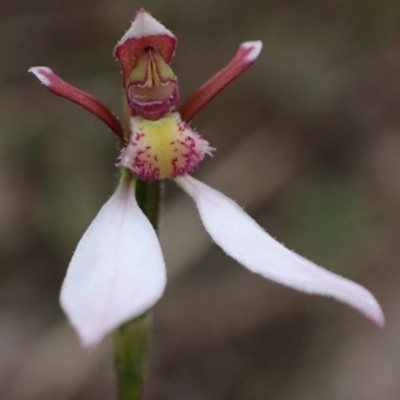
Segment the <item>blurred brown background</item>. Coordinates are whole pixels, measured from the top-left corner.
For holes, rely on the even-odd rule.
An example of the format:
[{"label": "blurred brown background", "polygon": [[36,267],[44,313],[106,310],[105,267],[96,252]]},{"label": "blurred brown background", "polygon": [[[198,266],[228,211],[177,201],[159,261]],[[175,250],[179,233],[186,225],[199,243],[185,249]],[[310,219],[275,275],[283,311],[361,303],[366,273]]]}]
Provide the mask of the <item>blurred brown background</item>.
[{"label": "blurred brown background", "polygon": [[144,7],[178,36],[178,49],[172,66],[180,79],[182,100],[228,61],[241,41],[261,39],[265,46],[257,64],[216,98],[192,123],[218,152],[203,163],[194,175],[236,200],[280,241],[310,259],[367,286],[379,298],[388,319],[387,326],[382,332],[351,310],[329,299],[306,296],[269,282],[244,270],[214,245],[202,229],[193,203],[168,182],[161,234],[170,276],[169,287],[154,313],[155,325],[146,400],[309,400],[394,400],[400,398],[400,119],[400,2],[389,0],[173,0],[169,1],[133,0],[1,0],[0,11],[0,398],[6,400],[106,400],[114,398],[109,342],[89,357],[83,353],[58,304],[58,293],[68,262],[79,238],[114,188],[116,152],[114,137],[103,124],[77,106],[50,95],[27,70],[30,66],[47,65],[68,81],[101,99],[120,115],[120,72],[111,52],[139,8]]}]

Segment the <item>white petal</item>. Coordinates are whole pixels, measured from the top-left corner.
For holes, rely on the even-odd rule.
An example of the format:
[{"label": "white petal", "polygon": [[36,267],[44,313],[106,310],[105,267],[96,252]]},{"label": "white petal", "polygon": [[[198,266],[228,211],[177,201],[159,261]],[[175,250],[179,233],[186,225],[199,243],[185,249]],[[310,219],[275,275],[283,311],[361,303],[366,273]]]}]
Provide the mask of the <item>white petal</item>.
[{"label": "white petal", "polygon": [[248,215],[234,202],[219,192],[198,181],[191,177],[187,176],[176,180],[179,185],[195,200],[204,226],[215,242],[228,254],[250,270],[274,281],[304,292],[329,296],[345,303],[358,310],[380,327],[384,326],[384,316],[378,303],[371,293],[360,285],[324,269],[307,260],[284,247],[270,236]]},{"label": "white petal", "polygon": [[60,296],[61,305],[77,332],[84,347],[90,349],[97,345],[104,336],[126,321],[143,313],[156,303],[163,293],[166,282],[166,271],[160,246],[155,232],[150,223],[138,206],[132,189],[121,185],[100,211],[80,241],[70,263]]}]

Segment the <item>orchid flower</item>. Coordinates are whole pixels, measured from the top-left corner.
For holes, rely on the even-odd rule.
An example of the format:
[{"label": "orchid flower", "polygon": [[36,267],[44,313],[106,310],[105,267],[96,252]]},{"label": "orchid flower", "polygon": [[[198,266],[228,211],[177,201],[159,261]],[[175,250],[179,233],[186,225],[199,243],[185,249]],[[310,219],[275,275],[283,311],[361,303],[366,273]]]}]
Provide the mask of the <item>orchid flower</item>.
[{"label": "orchid flower", "polygon": [[303,292],[330,296],[356,309],[381,328],[384,324],[384,316],[378,303],[370,292],[358,284],[324,269],[289,250],[270,236],[232,200],[203,183],[188,175],[213,148],[188,125],[195,115],[220,91],[255,62],[262,48],[260,40],[241,43],[233,58],[226,66],[191,95],[180,108],[176,109],[179,96],[179,85],[170,65],[176,46],[176,38],[172,33],[145,11],[140,10],[130,28],[117,44],[114,54],[121,65],[126,119],[125,129],[111,111],[98,100],[65,82],[47,67],[34,67],[29,70],[53,93],[80,105],[105,123],[121,139],[122,147],[118,165],[124,172],[115,192],[102,208],[80,241],[70,263],[62,288],[60,297],[61,305],[85,348],[93,348],[109,333],[125,322],[148,311],[162,296],[166,283],[166,272],[162,252],[154,229],[138,205],[134,192],[135,180],[151,181],[167,178],[172,179],[194,200],[205,228],[215,242],[230,256],[251,271],[271,280]]}]

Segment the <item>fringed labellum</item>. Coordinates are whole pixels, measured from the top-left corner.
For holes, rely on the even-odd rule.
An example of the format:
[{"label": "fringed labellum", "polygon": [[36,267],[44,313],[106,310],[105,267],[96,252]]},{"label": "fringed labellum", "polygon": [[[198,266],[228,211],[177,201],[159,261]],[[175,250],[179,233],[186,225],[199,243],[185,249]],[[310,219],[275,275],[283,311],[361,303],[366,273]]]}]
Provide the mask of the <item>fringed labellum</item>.
[{"label": "fringed labellum", "polygon": [[150,121],[140,117],[131,117],[131,137],[128,144],[121,154],[120,159],[120,165],[126,167],[134,174],[143,180],[154,180],[168,177],[171,178],[182,176],[194,169],[203,158],[205,154],[211,151],[208,142],[204,140],[184,122],[182,122],[179,113],[171,113],[156,121]]}]

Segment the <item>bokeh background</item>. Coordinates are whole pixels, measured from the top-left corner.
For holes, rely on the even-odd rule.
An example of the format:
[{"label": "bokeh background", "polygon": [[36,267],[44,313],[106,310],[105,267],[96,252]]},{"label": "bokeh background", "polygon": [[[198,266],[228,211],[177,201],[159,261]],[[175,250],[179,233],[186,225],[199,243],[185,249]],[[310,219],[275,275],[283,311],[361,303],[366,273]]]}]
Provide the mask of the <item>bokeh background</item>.
[{"label": "bokeh background", "polygon": [[117,154],[114,137],[101,122],[73,104],[49,94],[27,70],[30,66],[47,65],[68,81],[99,98],[121,115],[120,72],[111,52],[139,8],[144,7],[178,36],[178,49],[172,66],[180,79],[182,100],[229,60],[241,41],[261,39],[265,46],[257,64],[221,93],[192,123],[217,150],[214,157],[203,162],[194,175],[236,200],[280,241],[310,259],[369,288],[381,302],[387,317],[387,327],[381,331],[350,309],[331,300],[300,294],[251,274],[223,254],[204,233],[193,203],[171,183],[167,183],[161,237],[170,277],[166,294],[156,307],[146,400],[307,400],[399,400],[400,396],[400,2],[389,0],[172,0],[168,1],[134,0],[1,0],[0,13],[0,398],[4,400],[114,400],[110,342],[106,342],[94,354],[84,355],[58,304],[58,293],[69,259],[81,235],[113,190],[116,173],[114,166]]}]

